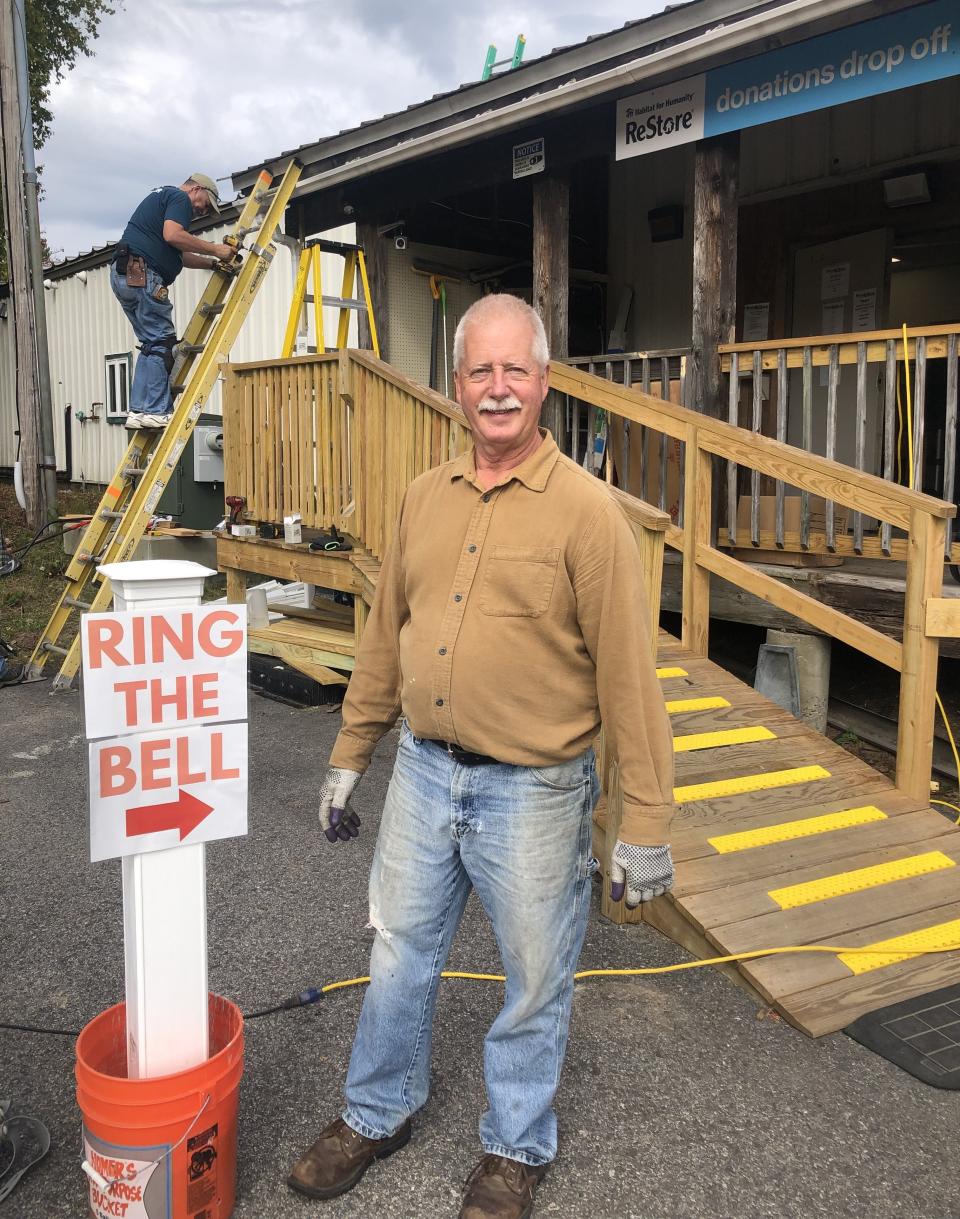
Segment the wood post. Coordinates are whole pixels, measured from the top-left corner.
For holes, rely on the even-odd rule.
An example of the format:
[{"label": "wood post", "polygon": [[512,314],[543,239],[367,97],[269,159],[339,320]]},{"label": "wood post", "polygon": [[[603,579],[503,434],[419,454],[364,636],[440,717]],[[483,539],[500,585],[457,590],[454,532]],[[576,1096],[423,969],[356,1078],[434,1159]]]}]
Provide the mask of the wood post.
[{"label": "wood post", "polygon": [[[566,358],[569,350],[569,224],[570,219],[569,180],[565,174],[552,173],[538,176],[533,187],[533,305],[543,321],[552,358]],[[558,394],[551,391],[545,400],[541,414],[541,421],[551,432],[563,452],[567,450],[564,402]]]},{"label": "wood post", "polygon": [[[376,224],[363,222],[356,225],[357,243],[363,247],[374,319],[377,329],[381,359],[389,361],[389,330],[386,253],[383,237],[379,235]],[[373,346],[366,312],[358,311],[358,344],[361,349],[372,350]],[[358,271],[356,283],[360,284]]]},{"label": "wood post", "polygon": [[946,521],[915,509],[911,512],[911,527],[908,541],[898,728],[896,787],[916,800],[929,800],[936,704],[936,693],[939,641],[926,635],[926,607],[928,600],[941,596],[943,580],[943,555]]},{"label": "wood post", "polygon": [[697,429],[691,428],[685,447],[683,581],[682,610],[682,644],[697,655],[706,657],[708,652],[710,597],[710,572],[698,564],[698,547],[712,545],[711,509],[712,497],[712,455],[699,447]]},{"label": "wood post", "polygon": [[733,342],[735,337],[739,148],[739,132],[699,141],[695,152],[692,341],[692,351],[688,371],[688,406],[718,419],[724,415],[717,348],[720,343]]},{"label": "wood post", "polygon": [[16,346],[16,399],[18,406],[20,437],[20,458],[29,527],[36,529],[47,522],[49,509],[56,515],[56,503],[46,503],[44,480],[41,475],[40,395],[34,312],[29,269],[28,235],[26,230],[24,184],[20,139],[22,120],[18,97],[14,52],[13,10],[11,4],[4,4],[0,13],[0,118],[2,122],[3,166],[2,180],[7,259],[13,311],[13,330]]}]

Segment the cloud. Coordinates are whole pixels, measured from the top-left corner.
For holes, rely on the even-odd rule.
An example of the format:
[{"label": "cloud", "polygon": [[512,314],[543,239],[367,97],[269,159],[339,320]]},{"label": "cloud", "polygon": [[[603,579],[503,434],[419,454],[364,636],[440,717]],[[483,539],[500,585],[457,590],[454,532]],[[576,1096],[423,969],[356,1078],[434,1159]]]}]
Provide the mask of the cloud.
[{"label": "cloud", "polygon": [[[527,60],[623,24],[623,7],[612,0],[597,0],[588,10],[571,0],[533,0],[517,5],[498,0],[470,12],[441,0],[422,0],[415,6],[400,6],[386,0],[356,0],[345,13],[309,0],[172,0],[155,6],[131,0],[103,23],[93,54],[50,90],[54,134],[38,154],[43,176],[42,224],[54,256],[65,258],[117,238],[135,205],[153,186],[181,181],[196,169],[220,178],[275,155],[424,100],[479,78],[488,43],[495,42],[500,59],[511,54],[517,32],[527,34]],[[645,16],[662,6],[644,0],[632,16]]]}]

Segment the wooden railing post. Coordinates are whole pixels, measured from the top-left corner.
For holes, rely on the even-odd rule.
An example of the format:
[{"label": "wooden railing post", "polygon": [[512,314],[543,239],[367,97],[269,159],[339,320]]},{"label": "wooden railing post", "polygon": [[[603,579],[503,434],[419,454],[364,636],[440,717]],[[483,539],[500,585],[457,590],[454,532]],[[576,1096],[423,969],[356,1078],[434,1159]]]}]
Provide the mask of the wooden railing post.
[{"label": "wooden railing post", "polygon": [[709,631],[710,573],[698,563],[698,546],[712,546],[712,455],[699,447],[699,429],[692,427],[686,441],[685,460],[682,618],[682,644],[698,655],[706,656],[708,651]]},{"label": "wooden railing post", "polygon": [[904,793],[918,800],[929,799],[933,747],[939,641],[926,635],[926,608],[928,600],[941,595],[943,579],[943,552],[946,522],[919,509],[912,509],[908,544],[898,728],[896,786]]}]

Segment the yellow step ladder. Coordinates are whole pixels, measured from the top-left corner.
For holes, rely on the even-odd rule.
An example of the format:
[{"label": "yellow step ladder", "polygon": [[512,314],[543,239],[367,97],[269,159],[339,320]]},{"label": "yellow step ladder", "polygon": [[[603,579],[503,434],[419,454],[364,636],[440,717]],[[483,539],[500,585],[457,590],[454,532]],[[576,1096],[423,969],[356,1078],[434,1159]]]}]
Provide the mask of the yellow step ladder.
[{"label": "yellow step ladder", "polygon": [[[79,630],[75,630],[74,612],[97,612],[110,608],[111,582],[97,573],[101,565],[130,559],[141,539],[185,447],[219,373],[221,361],[227,356],[251,307],[276,250],[272,242],[301,171],[302,164],[294,158],[275,191],[271,189],[271,174],[262,172],[226,242],[243,251],[243,263],[218,264],[179,343],[171,376],[171,388],[177,399],[172,417],[166,428],[135,431],[65,573],[68,583],[29,660],[30,676],[39,678],[52,655],[63,658],[53,689],[71,688],[80,664]],[[253,232],[253,239],[244,247],[244,238]]]},{"label": "yellow step ladder", "polygon": [[[305,241],[299,260],[292,301],[281,352],[282,359],[294,355],[304,304],[313,304],[317,352],[324,353],[327,349],[324,336],[323,305],[339,309],[336,350],[343,350],[347,344],[351,311],[366,311],[374,354],[379,358],[379,343],[371,301],[365,258],[362,246],[322,239]],[[344,266],[340,296],[322,295],[321,253],[335,254],[344,258]],[[359,274],[360,297],[353,296],[357,270]],[[312,280],[313,292],[308,292],[308,280]]]}]

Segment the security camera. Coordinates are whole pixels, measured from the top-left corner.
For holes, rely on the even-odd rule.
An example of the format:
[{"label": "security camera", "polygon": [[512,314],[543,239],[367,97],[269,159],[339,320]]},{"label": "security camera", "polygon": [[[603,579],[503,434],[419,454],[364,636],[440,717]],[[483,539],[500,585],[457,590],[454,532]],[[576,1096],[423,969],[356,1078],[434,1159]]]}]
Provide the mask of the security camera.
[{"label": "security camera", "polygon": [[396,235],[394,241],[396,250],[403,251],[407,249],[407,238],[405,234],[401,232]]}]

